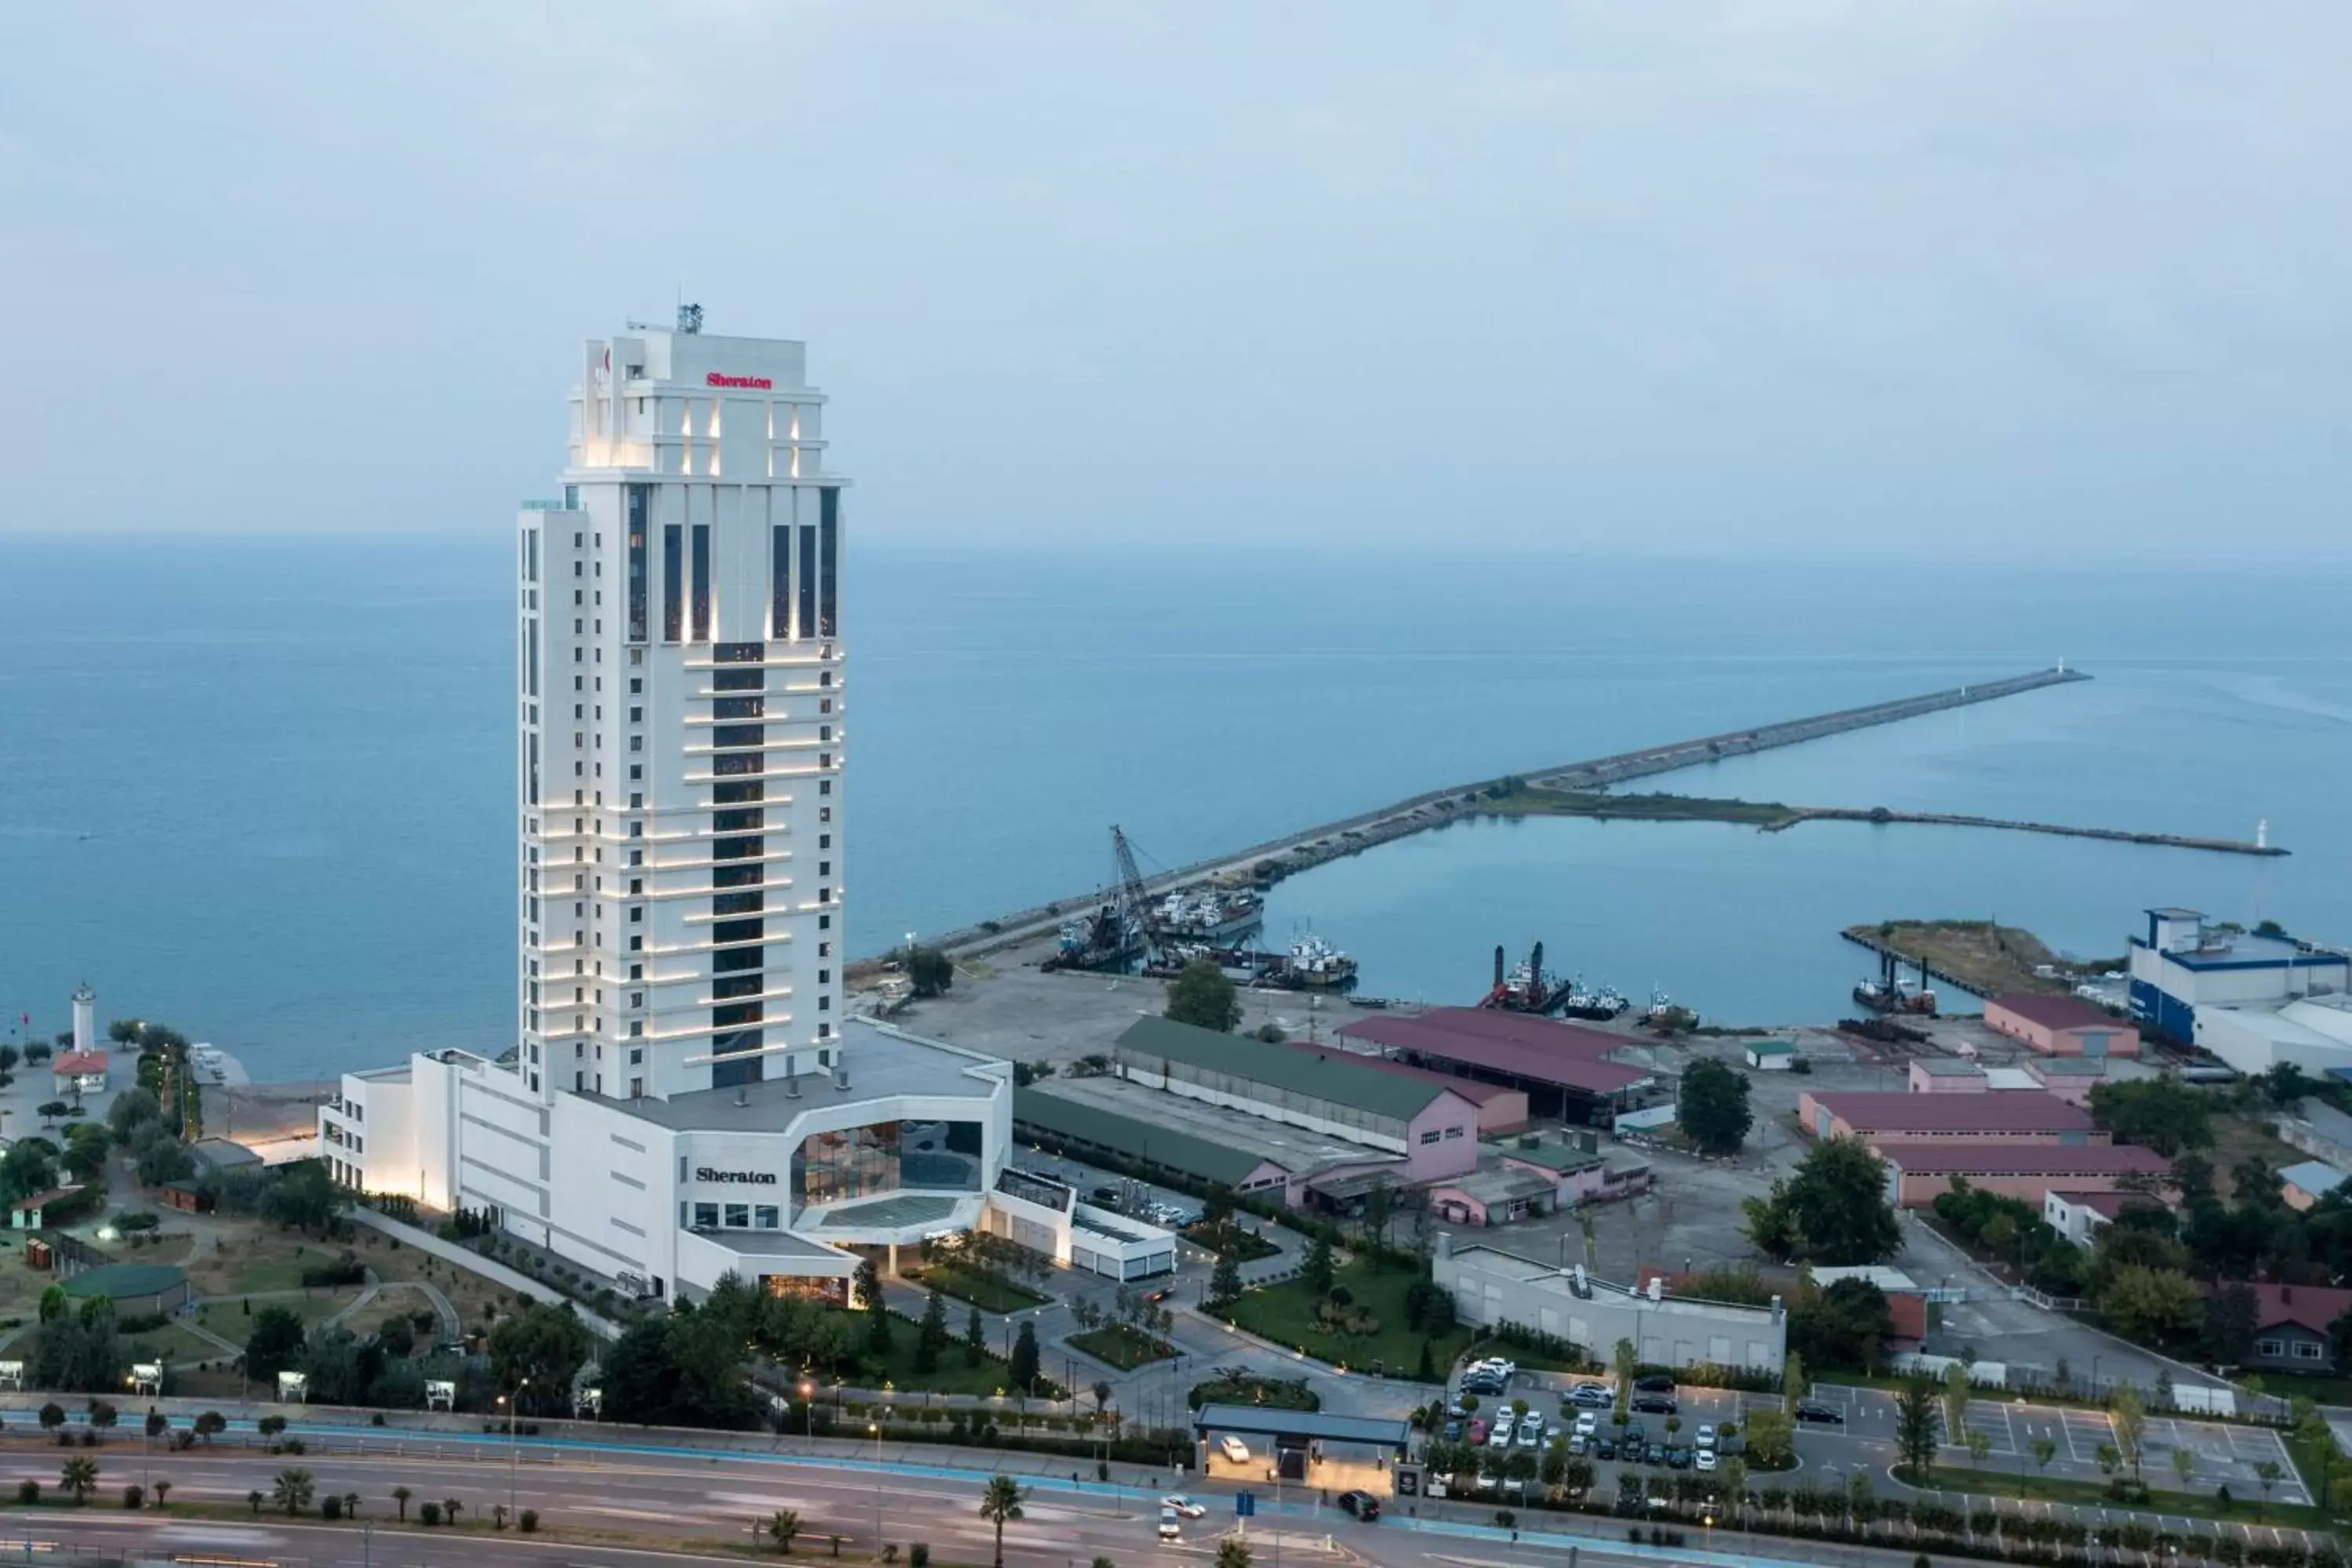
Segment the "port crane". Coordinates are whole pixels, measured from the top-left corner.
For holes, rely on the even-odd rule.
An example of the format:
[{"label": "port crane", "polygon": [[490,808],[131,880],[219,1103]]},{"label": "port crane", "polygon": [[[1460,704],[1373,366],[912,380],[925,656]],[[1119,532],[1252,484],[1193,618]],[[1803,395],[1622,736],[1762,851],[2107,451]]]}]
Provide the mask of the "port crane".
[{"label": "port crane", "polygon": [[1118,886],[1118,900],[1136,931],[1140,932],[1148,953],[1157,957],[1167,941],[1136,860],[1132,847],[1118,825],[1111,825],[1110,831],[1116,876]]}]

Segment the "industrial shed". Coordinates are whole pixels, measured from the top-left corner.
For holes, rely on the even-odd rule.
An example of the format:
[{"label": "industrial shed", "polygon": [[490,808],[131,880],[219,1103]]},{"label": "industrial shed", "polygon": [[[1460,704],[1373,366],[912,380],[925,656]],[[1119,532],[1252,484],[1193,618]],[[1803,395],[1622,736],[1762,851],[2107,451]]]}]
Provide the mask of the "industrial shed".
[{"label": "industrial shed", "polygon": [[1628,1109],[1628,1094],[1654,1081],[1653,1072],[1611,1060],[1613,1053],[1639,1044],[1623,1037],[1568,1023],[1520,1014],[1470,1008],[1440,1008],[1416,1016],[1393,1015],[1359,1020],[1339,1031],[1344,1039],[1377,1049],[1394,1060],[1525,1090],[1532,1114],[1591,1125],[1603,1112]]}]

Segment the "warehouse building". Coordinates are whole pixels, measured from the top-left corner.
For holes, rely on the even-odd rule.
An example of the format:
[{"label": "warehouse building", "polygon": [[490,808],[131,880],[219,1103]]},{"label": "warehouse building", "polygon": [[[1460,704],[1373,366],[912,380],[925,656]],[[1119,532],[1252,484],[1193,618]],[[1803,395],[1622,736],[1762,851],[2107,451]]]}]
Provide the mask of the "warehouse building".
[{"label": "warehouse building", "polygon": [[1979,1140],[2079,1144],[2110,1142],[2110,1134],[2095,1129],[2087,1110],[2047,1091],[2030,1089],[1989,1089],[1976,1093],[1807,1092],[1801,1097],[1799,1113],[1802,1130],[1815,1138],[1853,1137],[1873,1144],[1922,1141]]},{"label": "warehouse building", "polygon": [[1605,1363],[1621,1339],[1633,1342],[1641,1363],[1678,1368],[1720,1365],[1777,1374],[1783,1367],[1786,1346],[1785,1313],[1779,1297],[1767,1308],[1680,1298],[1668,1294],[1662,1280],[1653,1279],[1643,1291],[1591,1278],[1580,1265],[1566,1270],[1495,1248],[1475,1246],[1455,1248],[1448,1233],[1436,1238],[1432,1278],[1453,1295],[1462,1320],[1485,1328],[1509,1322],[1569,1340]]},{"label": "warehouse building", "polygon": [[[2223,1007],[2274,1012],[2298,997],[2352,989],[2352,959],[2340,952],[2318,951],[2288,938],[2245,933],[2210,924],[2200,911],[2168,907],[2147,910],[2145,935],[2131,938],[2128,958],[2131,1016],[2140,1026],[2177,1044],[2200,1046],[2229,1058],[2200,1037],[2200,1022],[2206,1008]],[[2263,1071],[2231,1062],[2239,1071]]]},{"label": "warehouse building", "polygon": [[1949,1188],[1952,1176],[1964,1177],[1971,1187],[2016,1198],[2040,1208],[2052,1190],[2098,1192],[2125,1190],[2132,1184],[2162,1181],[2169,1175],[2169,1161],[2145,1147],[2107,1143],[2066,1146],[2053,1142],[1948,1141],[1873,1144],[1873,1150],[1885,1164],[1888,1197],[1900,1207],[1927,1207]]},{"label": "warehouse building", "polygon": [[2352,997],[2332,994],[2301,997],[2283,1004],[2208,1005],[2196,1010],[2194,1044],[2241,1074],[2259,1076],[2280,1065],[2292,1065],[2315,1077],[2352,1068]]},{"label": "warehouse building", "polygon": [[1474,1008],[1439,1008],[1416,1016],[1391,1015],[1359,1020],[1339,1031],[1348,1041],[1407,1064],[1525,1091],[1531,1114],[1582,1125],[1604,1123],[1616,1113],[1632,1108],[1634,1093],[1656,1082],[1654,1072],[1612,1059],[1637,1044],[1621,1036],[1534,1016]]},{"label": "warehouse building", "polygon": [[1248,1114],[1230,1107],[1130,1085],[1114,1078],[1063,1078],[1014,1091],[1013,1114],[1016,1138],[1115,1169],[1136,1166],[1176,1179],[1177,1184],[1219,1188],[1279,1199],[1290,1206],[1345,1206],[1370,1182],[1406,1184],[1404,1156],[1322,1132]]},{"label": "warehouse building", "polygon": [[2033,1050],[2048,1056],[2137,1057],[2142,1045],[2137,1029],[2088,1001],[2071,995],[2014,994],[1988,1000],[1983,1018],[1988,1027],[2023,1043]]},{"label": "warehouse building", "polygon": [[1477,1163],[1478,1110],[1473,1100],[1420,1074],[1400,1075],[1344,1053],[1299,1052],[1271,1046],[1250,1037],[1201,1028],[1160,1017],[1142,1017],[1123,1032],[1111,1052],[1114,1071],[1128,1083],[1332,1137],[1404,1157],[1404,1181],[1416,1184],[1472,1172]]},{"label": "warehouse building", "polygon": [[1523,1131],[1530,1121],[1528,1095],[1523,1090],[1412,1066],[1376,1055],[1302,1041],[1285,1041],[1278,1049],[1339,1060],[1393,1076],[1404,1077],[1446,1089],[1470,1101],[1476,1108],[1478,1134],[1482,1139],[1507,1136]]}]

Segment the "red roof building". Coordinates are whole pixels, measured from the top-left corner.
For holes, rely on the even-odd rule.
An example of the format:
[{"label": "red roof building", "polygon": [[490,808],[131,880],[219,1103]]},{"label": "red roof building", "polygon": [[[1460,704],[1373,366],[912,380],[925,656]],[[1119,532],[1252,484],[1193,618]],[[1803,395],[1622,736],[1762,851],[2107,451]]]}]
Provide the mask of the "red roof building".
[{"label": "red roof building", "polygon": [[2015,994],[1988,1000],[1984,1018],[1988,1027],[2017,1039],[2042,1054],[2054,1056],[2137,1057],[2142,1044],[2137,1027],[2097,1005],[2075,996]]},{"label": "red roof building", "polygon": [[1444,1008],[1415,1016],[1385,1016],[1363,1019],[1343,1027],[1341,1035],[1407,1063],[1528,1089],[1532,1111],[1545,1115],[1561,1114],[1573,1100],[1577,1109],[1589,1109],[1590,1100],[1619,1093],[1653,1079],[1654,1073],[1608,1060],[1609,1054],[1637,1043],[1626,1037],[1550,1019],[1485,1009]]},{"label": "red roof building", "polygon": [[[2310,1373],[2326,1373],[2337,1368],[2332,1325],[2352,1309],[2352,1289],[2266,1282],[2246,1282],[2257,1301],[2255,1340],[2246,1364]],[[2209,1297],[2231,1286],[2206,1286]]]},{"label": "red roof building", "polygon": [[[1931,1140],[1872,1143],[1872,1150],[1887,1164],[1890,1193],[1900,1206],[1925,1207],[1948,1188],[1952,1176],[1962,1176],[1974,1188],[2016,1197],[2042,1209],[2052,1189],[2074,1194],[2123,1188],[2127,1182],[2168,1177],[2170,1162],[2145,1147],[2108,1143],[2068,1145],[2051,1142]],[[1975,1100],[1998,1096],[1951,1097]]]},{"label": "red roof building", "polygon": [[1811,1090],[1801,1097],[1799,1113],[1803,1131],[1813,1137],[1857,1137],[1868,1142],[1958,1139],[2087,1143],[2110,1142],[2110,1134],[2095,1129],[2089,1111],[2043,1089],[2005,1089],[1967,1094],[1916,1094],[1895,1092],[1823,1093]]}]

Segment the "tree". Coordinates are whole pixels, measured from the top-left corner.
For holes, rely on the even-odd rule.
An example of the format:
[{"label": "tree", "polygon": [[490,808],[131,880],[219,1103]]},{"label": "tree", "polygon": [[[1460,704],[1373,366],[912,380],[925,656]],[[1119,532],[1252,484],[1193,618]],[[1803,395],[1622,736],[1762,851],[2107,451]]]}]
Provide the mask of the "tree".
[{"label": "tree", "polygon": [[2109,1413],[2119,1451],[2131,1467],[2136,1479],[2139,1477],[2142,1458],[2142,1444],[2147,1420],[2144,1404],[2136,1387],[2126,1383],[2118,1384],[2109,1399]]},{"label": "tree", "polygon": [[1235,987],[1213,961],[1198,959],[1187,963],[1169,987],[1165,1016],[1171,1020],[1219,1032],[1230,1032],[1239,1022],[1244,1013]]},{"label": "tree", "polygon": [[1686,1137],[1703,1152],[1722,1156],[1738,1152],[1753,1124],[1748,1078],[1721,1061],[1706,1058],[1692,1066],[1682,1075],[1677,1094],[1677,1119]]},{"label": "tree", "polygon": [[802,1529],[801,1517],[795,1510],[782,1509],[772,1513],[765,1527],[765,1532],[776,1544],[781,1554],[790,1555],[793,1540]]},{"label": "tree", "polygon": [[1760,1462],[1774,1468],[1784,1466],[1793,1458],[1794,1421],[1787,1412],[1759,1407],[1747,1415],[1744,1431],[1747,1448]]},{"label": "tree", "polygon": [[160,1510],[167,1507],[168,1497],[173,1484],[169,1479],[158,1479],[153,1481],[152,1489],[156,1506]]},{"label": "tree", "polygon": [[954,975],[954,964],[942,951],[933,947],[917,946],[908,950],[905,963],[906,971],[913,995],[918,998],[929,998],[944,994],[951,986]]},{"label": "tree", "polygon": [[2218,1366],[2241,1365],[2251,1352],[2259,1326],[2260,1303],[2252,1288],[2242,1281],[2226,1284],[2204,1303],[2204,1337],[2206,1351]]},{"label": "tree", "polygon": [[107,1111],[107,1124],[117,1140],[128,1142],[133,1131],[142,1124],[159,1122],[162,1113],[160,1104],[155,1095],[145,1088],[132,1087],[119,1091]]},{"label": "tree", "polygon": [[441,1506],[444,1515],[451,1525],[455,1526],[465,1505],[458,1500],[453,1498],[443,1500]]},{"label": "tree", "polygon": [[2203,1092],[2171,1079],[2154,1078],[2124,1082],[2103,1082],[2093,1087],[2087,1103],[2095,1125],[2111,1132],[2117,1141],[2143,1145],[2169,1159],[2188,1150],[2211,1147],[2210,1102]]},{"label": "tree", "polygon": [[2257,1463],[2254,1468],[2262,1490],[2265,1508],[2271,1492],[2284,1475],[2283,1468],[2276,1460],[2265,1459]]},{"label": "tree", "polygon": [[1966,1447],[1973,1466],[1980,1470],[1982,1460],[1990,1455],[1991,1448],[1991,1440],[1989,1434],[1981,1430],[1970,1429],[1966,1436]]},{"label": "tree", "polygon": [[1775,1183],[1768,1198],[1743,1201],[1750,1237],[1773,1257],[1834,1266],[1880,1263],[1901,1249],[1901,1235],[1893,1208],[1886,1199],[1884,1165],[1860,1141],[1834,1137],[1815,1143],[1793,1176]]},{"label": "tree", "polygon": [[68,1173],[79,1182],[94,1182],[102,1174],[110,1140],[106,1125],[100,1122],[79,1122],[69,1130],[62,1162]]},{"label": "tree", "polygon": [[1638,1364],[1638,1352],[1631,1338],[1619,1338],[1612,1351],[1612,1367],[1615,1382],[1615,1415],[1620,1423],[1625,1419]]},{"label": "tree", "polygon": [[2141,1341],[2161,1341],[2197,1327],[2205,1307],[2193,1281],[2185,1273],[2129,1264],[2115,1270],[2097,1301],[2114,1331],[2127,1338]]},{"label": "tree", "polygon": [[950,1341],[943,1298],[936,1289],[929,1293],[923,1317],[920,1321],[913,1359],[913,1366],[916,1373],[927,1374],[937,1371],[941,1352]]},{"label": "tree", "polygon": [[414,1495],[412,1489],[404,1485],[398,1485],[391,1489],[391,1495],[395,1501],[399,1521],[404,1523],[406,1508],[409,1501]]},{"label": "tree", "polygon": [[986,1343],[985,1330],[981,1312],[975,1305],[968,1309],[962,1341],[967,1367],[978,1368],[986,1358]]},{"label": "tree", "polygon": [[1966,1419],[1971,1398],[1971,1388],[1967,1365],[1956,1363],[1946,1369],[1942,1396],[1947,1441],[1964,1442],[1968,1427]]},{"label": "tree", "polygon": [[61,1405],[52,1401],[42,1405],[37,1417],[38,1421],[45,1432],[53,1432],[63,1424],[68,1415]]},{"label": "tree", "polygon": [[1040,1352],[1034,1321],[1024,1320],[1021,1323],[1013,1345],[1010,1361],[1010,1373],[1013,1383],[1025,1393],[1033,1393],[1039,1375]]},{"label": "tree", "polygon": [[44,1289],[38,1300],[37,1313],[38,1321],[45,1324],[56,1321],[64,1317],[70,1309],[70,1299],[61,1285],[52,1284]]},{"label": "tree", "polygon": [[1916,1374],[1906,1379],[1896,1403],[1896,1444],[1916,1484],[1926,1484],[1932,1469],[1937,1447],[1937,1397],[1935,1384],[1926,1376]]},{"label": "tree", "polygon": [[2181,1489],[2185,1490],[2189,1488],[2196,1463],[2196,1454],[2188,1447],[2178,1447],[2171,1450],[2171,1463]]},{"label": "tree", "polygon": [[1230,1249],[1217,1253],[1210,1281],[1208,1300],[1211,1305],[1227,1305],[1238,1298],[1243,1288],[1236,1256]]},{"label": "tree", "polygon": [[2047,1437],[2033,1439],[2029,1447],[2039,1472],[2046,1474],[2047,1467],[2056,1458],[2057,1445],[2055,1441]]},{"label": "tree", "polygon": [[256,1381],[270,1384],[279,1372],[294,1368],[305,1349],[306,1338],[301,1318],[289,1308],[267,1305],[254,1315],[245,1352],[247,1375]]},{"label": "tree", "polygon": [[533,1302],[519,1313],[501,1319],[488,1339],[492,1374],[497,1383],[512,1392],[519,1411],[537,1412],[567,1407],[573,1380],[590,1355],[593,1342],[590,1331],[570,1307]]},{"label": "tree", "polygon": [[1229,1537],[1220,1541],[1213,1568],[1252,1568],[1252,1553],[1246,1543],[1238,1539]]},{"label": "tree", "polygon": [[111,1403],[102,1399],[92,1398],[87,1408],[87,1415],[89,1425],[96,1431],[101,1432],[112,1430],[119,1424],[119,1409]]},{"label": "tree", "polygon": [[1302,1280],[1316,1297],[1328,1296],[1333,1287],[1336,1272],[1333,1250],[1328,1239],[1318,1235],[1311,1240],[1303,1258],[1300,1272]]},{"label": "tree", "polygon": [[1792,1354],[1802,1353],[1809,1361],[1824,1367],[1874,1371],[1885,1340],[1895,1331],[1892,1309],[1881,1288],[1864,1279],[1838,1279],[1826,1290],[1805,1289],[1787,1315],[1788,1337]]},{"label": "tree", "polygon": [[226,1418],[219,1412],[208,1410],[197,1415],[193,1424],[193,1431],[209,1447],[213,1437],[225,1431],[226,1427]]},{"label": "tree", "polygon": [[306,1468],[294,1468],[282,1470],[274,1478],[271,1492],[271,1500],[291,1517],[310,1505],[315,1490],[314,1477]]},{"label": "tree", "polygon": [[47,1121],[54,1121],[66,1116],[69,1109],[68,1102],[62,1100],[52,1100],[37,1106],[37,1113]]},{"label": "tree", "polygon": [[65,1460],[61,1469],[60,1489],[71,1494],[76,1506],[82,1506],[89,1493],[99,1485],[100,1469],[97,1460],[88,1457],[77,1456]]},{"label": "tree", "polygon": [[979,1508],[980,1515],[994,1527],[994,1568],[1003,1568],[1003,1531],[1005,1523],[1024,1518],[1022,1488],[1013,1478],[1000,1473],[992,1477],[984,1487]]},{"label": "tree", "polygon": [[1782,1410],[1792,1414],[1798,1402],[1805,1396],[1809,1388],[1807,1366],[1801,1353],[1792,1350],[1785,1355],[1782,1377]]},{"label": "tree", "polygon": [[1369,1260],[1375,1273],[1381,1268],[1387,1251],[1389,1225],[1395,1205],[1395,1192],[1385,1177],[1376,1179],[1363,1198],[1362,1228],[1370,1246]]},{"label": "tree", "polygon": [[13,1202],[46,1192],[57,1184],[56,1145],[41,1137],[18,1137],[0,1160],[0,1201]]}]

